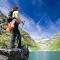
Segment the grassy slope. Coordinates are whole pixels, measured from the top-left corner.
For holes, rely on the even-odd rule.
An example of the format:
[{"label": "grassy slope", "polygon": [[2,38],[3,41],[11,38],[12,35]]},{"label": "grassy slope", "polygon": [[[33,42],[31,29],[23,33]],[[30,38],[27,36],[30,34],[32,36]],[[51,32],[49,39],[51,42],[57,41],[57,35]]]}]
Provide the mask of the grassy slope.
[{"label": "grassy slope", "polygon": [[41,50],[45,51],[43,50],[50,51],[60,51],[60,33],[57,34],[50,39],[45,41],[41,41],[39,42],[40,46],[39,44],[40,47],[40,51]]},{"label": "grassy slope", "polygon": [[[6,44],[9,48],[10,46],[10,41],[11,33],[2,33],[4,34],[0,35],[0,44],[1,48],[6,48]],[[26,32],[23,32],[22,36],[23,34],[22,39],[22,44],[23,46],[27,46],[28,44],[28,47],[32,49],[33,48],[37,48],[37,43],[36,45],[35,41],[32,40],[30,36],[29,38],[25,36]],[[15,41],[15,45],[17,46],[17,43],[16,45],[17,41]]]}]

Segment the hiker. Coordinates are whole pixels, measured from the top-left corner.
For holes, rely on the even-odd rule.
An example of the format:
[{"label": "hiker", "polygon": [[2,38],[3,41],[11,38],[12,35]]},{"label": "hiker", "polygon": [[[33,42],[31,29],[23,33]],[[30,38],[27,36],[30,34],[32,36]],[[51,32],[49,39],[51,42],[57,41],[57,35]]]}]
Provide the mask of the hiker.
[{"label": "hiker", "polygon": [[11,48],[15,48],[15,43],[14,45],[15,41],[16,36],[17,37],[18,43],[18,47],[16,48],[21,48],[21,35],[19,30],[18,29],[18,25],[19,25],[21,21],[19,15],[19,10],[17,6],[16,5],[13,9],[13,13],[12,14],[13,20],[15,20],[14,27],[12,31],[11,42]]}]

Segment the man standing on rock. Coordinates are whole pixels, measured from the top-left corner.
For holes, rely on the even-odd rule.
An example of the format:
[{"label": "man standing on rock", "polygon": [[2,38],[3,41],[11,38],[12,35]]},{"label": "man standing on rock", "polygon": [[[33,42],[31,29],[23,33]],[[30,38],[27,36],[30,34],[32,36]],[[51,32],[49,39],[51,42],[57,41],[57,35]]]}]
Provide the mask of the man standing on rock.
[{"label": "man standing on rock", "polygon": [[[15,20],[14,27],[12,31],[11,42],[11,48],[15,48],[14,42],[15,44],[15,39],[17,36],[18,44],[18,48],[21,48],[21,35],[19,30],[18,29],[19,22],[20,24],[21,22],[19,15],[19,10],[17,6],[16,6],[13,8],[13,12],[12,17],[16,19]],[[13,18],[13,20],[14,20],[14,19]]]}]

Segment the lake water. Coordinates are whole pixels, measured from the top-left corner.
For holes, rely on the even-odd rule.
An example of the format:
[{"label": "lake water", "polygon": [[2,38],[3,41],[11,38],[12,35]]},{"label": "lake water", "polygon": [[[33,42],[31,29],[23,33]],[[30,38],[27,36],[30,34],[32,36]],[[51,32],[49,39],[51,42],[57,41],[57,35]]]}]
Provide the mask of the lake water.
[{"label": "lake water", "polygon": [[49,51],[42,51],[40,52],[30,52],[29,59],[27,60],[60,60],[60,51],[53,51],[55,52],[51,51],[47,52]]}]

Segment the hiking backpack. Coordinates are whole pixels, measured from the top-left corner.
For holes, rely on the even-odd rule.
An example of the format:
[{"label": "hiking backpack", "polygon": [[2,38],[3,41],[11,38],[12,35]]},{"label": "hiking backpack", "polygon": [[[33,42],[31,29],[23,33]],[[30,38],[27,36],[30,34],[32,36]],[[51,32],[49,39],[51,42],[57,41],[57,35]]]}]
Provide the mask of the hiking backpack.
[{"label": "hiking backpack", "polygon": [[14,18],[13,16],[12,18],[13,12],[14,11],[9,11],[7,21],[8,23],[12,21]]}]

